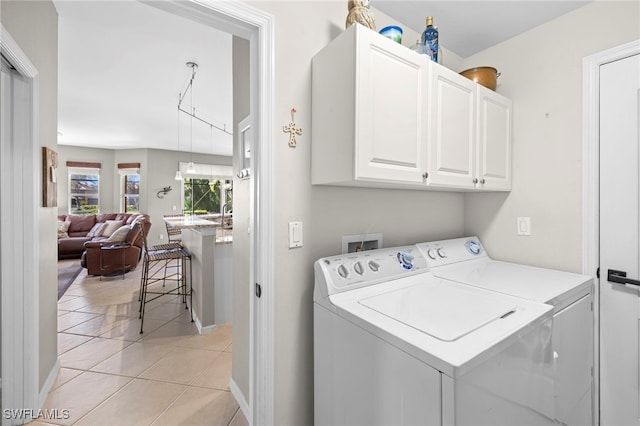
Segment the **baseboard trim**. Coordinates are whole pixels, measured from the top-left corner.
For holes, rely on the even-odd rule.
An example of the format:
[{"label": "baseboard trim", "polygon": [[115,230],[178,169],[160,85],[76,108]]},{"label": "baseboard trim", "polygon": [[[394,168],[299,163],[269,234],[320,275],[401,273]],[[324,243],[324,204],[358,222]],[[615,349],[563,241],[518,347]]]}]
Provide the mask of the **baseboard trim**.
[{"label": "baseboard trim", "polygon": [[193,320],[200,335],[201,334],[207,334],[212,332],[216,326],[215,324],[203,327],[202,324],[194,310],[193,315]]},{"label": "baseboard trim", "polygon": [[38,408],[42,407],[57,378],[58,374],[60,370],[60,359],[56,357],[56,360],[39,394]]},{"label": "baseboard trim", "polygon": [[250,420],[249,409],[249,405],[245,399],[243,394],[236,383],[232,377],[229,383],[229,388],[231,393],[234,397],[239,406],[239,407],[246,419]]}]

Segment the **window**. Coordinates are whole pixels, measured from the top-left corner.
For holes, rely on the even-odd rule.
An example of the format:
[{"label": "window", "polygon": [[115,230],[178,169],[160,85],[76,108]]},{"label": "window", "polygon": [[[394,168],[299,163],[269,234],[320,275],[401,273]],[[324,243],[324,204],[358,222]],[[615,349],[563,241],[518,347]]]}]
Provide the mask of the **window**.
[{"label": "window", "polygon": [[140,174],[126,174],[122,176],[123,188],[123,193],[121,211],[128,213],[139,213],[139,198]]},{"label": "window", "polygon": [[184,178],[184,215],[191,215],[230,213],[232,210],[232,193],[233,189],[231,180],[210,179],[188,178]]},{"label": "window", "polygon": [[126,213],[139,213],[140,211],[139,199],[140,191],[140,163],[117,163],[117,171],[120,177],[120,200],[119,211]]},{"label": "window", "polygon": [[94,214],[99,212],[99,200],[100,180],[99,169],[75,169],[69,168],[69,213],[74,214]]}]

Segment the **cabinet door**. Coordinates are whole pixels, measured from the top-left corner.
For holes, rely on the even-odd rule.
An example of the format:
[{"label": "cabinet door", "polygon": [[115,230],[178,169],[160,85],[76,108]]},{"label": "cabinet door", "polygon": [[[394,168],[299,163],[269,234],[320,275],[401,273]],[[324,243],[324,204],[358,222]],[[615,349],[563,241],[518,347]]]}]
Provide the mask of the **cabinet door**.
[{"label": "cabinet door", "polygon": [[478,177],[479,181],[478,188],[489,190],[511,190],[511,145],[512,101],[482,86],[477,86],[478,111]]},{"label": "cabinet door", "polygon": [[475,89],[476,83],[444,67],[436,65],[431,68],[430,131],[428,154],[429,158],[429,175],[426,183],[431,186],[443,186],[463,188],[473,188],[474,184],[476,159],[475,154]]},{"label": "cabinet door", "polygon": [[412,51],[372,31],[361,31],[361,39],[358,45],[356,89],[355,170],[354,177],[358,180],[363,180],[424,185],[423,174],[426,170],[427,109],[429,61]]}]

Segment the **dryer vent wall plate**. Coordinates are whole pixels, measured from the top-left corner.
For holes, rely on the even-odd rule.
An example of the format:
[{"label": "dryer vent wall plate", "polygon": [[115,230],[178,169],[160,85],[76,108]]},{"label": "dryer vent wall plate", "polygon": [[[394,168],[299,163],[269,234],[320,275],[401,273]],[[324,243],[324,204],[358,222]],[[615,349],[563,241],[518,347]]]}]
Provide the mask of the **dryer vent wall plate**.
[{"label": "dryer vent wall plate", "polygon": [[342,236],[342,254],[383,248],[383,233],[368,233],[366,234],[362,234],[346,235]]}]

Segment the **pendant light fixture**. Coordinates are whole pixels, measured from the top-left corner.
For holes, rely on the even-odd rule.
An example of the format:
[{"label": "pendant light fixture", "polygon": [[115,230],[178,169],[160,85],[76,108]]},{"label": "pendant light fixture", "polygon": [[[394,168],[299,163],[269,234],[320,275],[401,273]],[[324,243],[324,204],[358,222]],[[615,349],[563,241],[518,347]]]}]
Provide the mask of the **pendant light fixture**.
[{"label": "pendant light fixture", "polygon": [[191,153],[190,157],[190,161],[188,164],[186,174],[195,174],[195,167],[193,161],[193,118],[195,115],[195,110],[193,106],[193,94],[194,90],[193,85],[195,77],[195,72],[198,67],[197,63],[188,61],[186,65],[192,69],[192,73],[191,78],[188,89],[190,88],[190,151]]},{"label": "pendant light fixture", "polygon": [[[217,126],[202,118],[197,116],[195,109],[193,106],[193,85],[198,64],[191,61],[186,63],[187,67],[191,68],[191,77],[184,92],[179,94],[178,113],[180,116],[180,112],[190,115],[190,160],[187,166],[186,174],[196,174],[195,164],[193,162],[193,120],[194,118],[210,126],[211,132],[214,128],[230,135],[234,135],[226,130],[226,124],[222,127]],[[188,91],[190,91],[190,111],[182,110],[182,103]],[[181,180],[183,179],[181,171],[177,170],[175,178],[177,180]],[[178,131],[178,144],[179,146],[179,140],[180,134]],[[178,125],[178,130],[180,129],[179,127],[180,123]]]},{"label": "pendant light fixture", "polygon": [[[180,149],[180,111],[178,108],[178,130],[177,134],[178,150]],[[179,181],[183,180],[182,174],[179,166],[176,172],[175,177],[174,179]],[[178,99],[180,99],[181,95],[182,94],[179,94]]]}]

